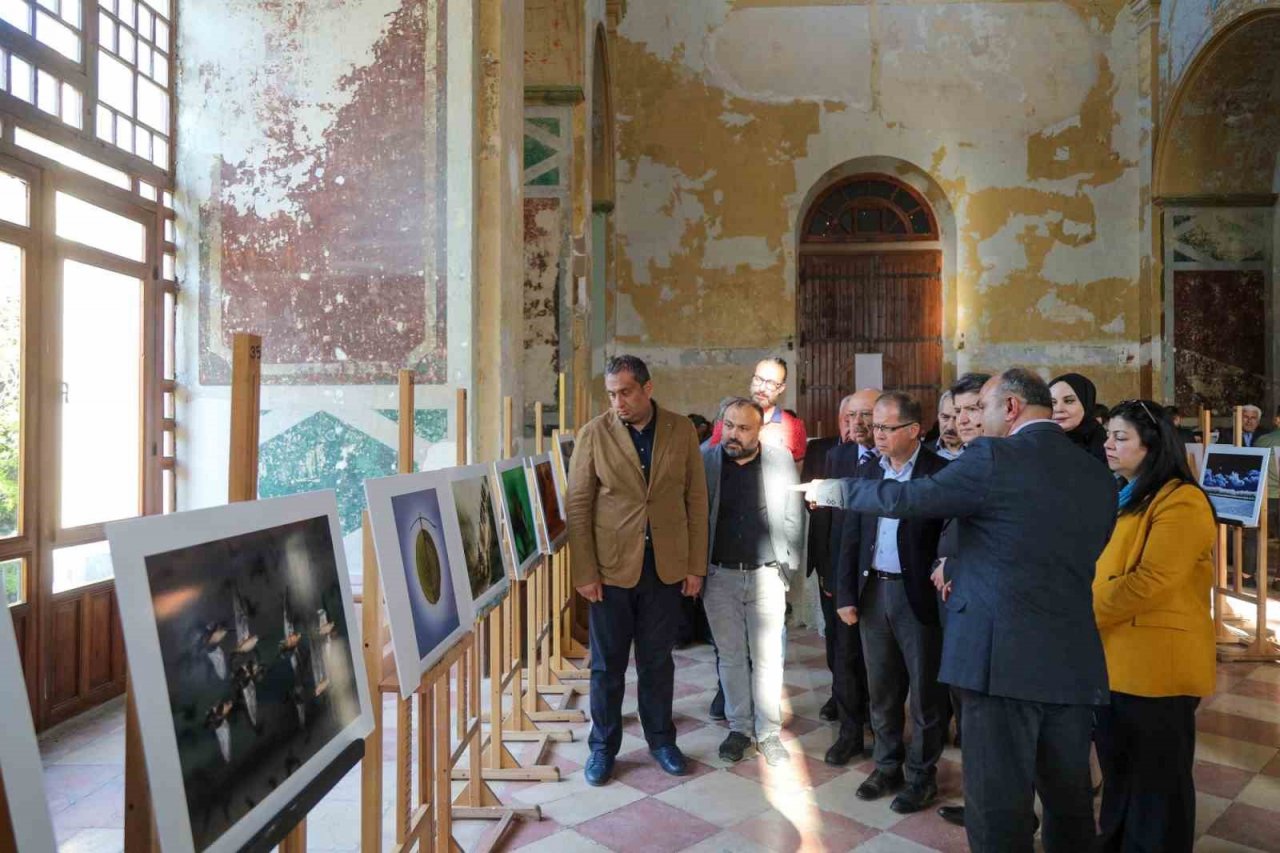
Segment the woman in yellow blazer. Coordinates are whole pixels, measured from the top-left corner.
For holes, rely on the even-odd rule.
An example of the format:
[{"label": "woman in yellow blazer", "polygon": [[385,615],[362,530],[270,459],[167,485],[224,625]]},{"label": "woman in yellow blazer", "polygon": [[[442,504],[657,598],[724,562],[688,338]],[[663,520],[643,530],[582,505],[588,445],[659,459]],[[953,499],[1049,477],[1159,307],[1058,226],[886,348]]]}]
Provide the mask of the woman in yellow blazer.
[{"label": "woman in yellow blazer", "polygon": [[1099,709],[1095,736],[1103,777],[1100,850],[1190,853],[1194,840],[1195,796],[1192,774],[1195,744],[1195,712],[1201,697],[1213,694],[1216,676],[1214,631],[1210,608],[1216,518],[1206,495],[1198,486],[1177,440],[1175,430],[1157,403],[1140,400],[1123,403],[1110,412],[1105,450],[1109,467],[1124,481],[1116,527],[1098,562],[1093,589],[1095,615],[1105,651],[1111,690],[1110,704]]}]

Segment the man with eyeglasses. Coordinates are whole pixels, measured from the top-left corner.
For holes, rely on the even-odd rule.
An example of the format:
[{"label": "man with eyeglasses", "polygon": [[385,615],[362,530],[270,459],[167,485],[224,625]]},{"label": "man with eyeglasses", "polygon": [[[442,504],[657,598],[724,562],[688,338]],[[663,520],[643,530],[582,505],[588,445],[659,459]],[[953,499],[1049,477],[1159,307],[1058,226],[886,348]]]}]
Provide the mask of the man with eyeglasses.
[{"label": "man with eyeglasses", "polygon": [[[807,431],[802,420],[778,405],[785,391],[788,372],[787,362],[783,358],[771,357],[762,360],[757,364],[750,382],[750,397],[764,410],[764,423],[759,436],[763,443],[787,449],[797,464],[804,459],[807,442]],[[715,425],[710,442],[711,447],[721,442],[722,424],[719,420]]]},{"label": "man with eyeglasses", "polygon": [[[942,641],[936,594],[930,579],[942,528],[941,518],[903,519],[850,511],[845,513],[836,597],[837,615],[848,626],[856,625],[860,633],[869,682],[871,722],[875,735],[875,769],[855,792],[859,799],[874,800],[906,786],[893,800],[889,808],[903,815],[921,810],[937,797],[936,767],[943,748],[941,721],[942,688],[938,681]],[[882,395],[874,405],[872,431],[879,458],[877,467],[863,466],[857,475],[860,479],[905,482],[939,473],[948,462],[920,444],[922,406],[905,393],[891,391]],[[906,704],[912,719],[910,743],[904,743]]]},{"label": "man with eyeglasses", "polygon": [[973,850],[1030,851],[1035,830],[1034,796],[1038,793],[1045,809],[1042,838],[1046,853],[1065,853],[1093,849],[1095,832],[1089,758],[1094,707],[1109,702],[1106,666],[1091,603],[1096,562],[1112,532],[1117,510],[1117,493],[1112,476],[1100,466],[1080,466],[1078,449],[1051,418],[1052,399],[1045,381],[1027,370],[1012,368],[986,382],[981,399],[983,433],[1002,440],[975,440],[961,457],[936,474],[907,481],[847,479],[809,484],[809,502],[900,519],[955,518],[962,549],[950,559],[953,586],[944,603],[948,614],[939,679],[960,691],[964,713],[966,759],[963,764],[968,842]]}]

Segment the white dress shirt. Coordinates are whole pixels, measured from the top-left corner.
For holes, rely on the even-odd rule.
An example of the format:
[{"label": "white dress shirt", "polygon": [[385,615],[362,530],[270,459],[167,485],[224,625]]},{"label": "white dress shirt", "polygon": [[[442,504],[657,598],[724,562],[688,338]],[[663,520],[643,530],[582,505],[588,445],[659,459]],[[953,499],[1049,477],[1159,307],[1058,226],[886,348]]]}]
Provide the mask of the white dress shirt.
[{"label": "white dress shirt", "polygon": [[[876,541],[872,564],[873,569],[886,573],[901,574],[902,570],[898,547],[897,535],[900,523],[899,519],[881,517],[878,520]],[[879,463],[884,472],[883,480],[910,481],[920,450],[919,445],[901,470],[895,471],[888,457],[881,456]]]}]

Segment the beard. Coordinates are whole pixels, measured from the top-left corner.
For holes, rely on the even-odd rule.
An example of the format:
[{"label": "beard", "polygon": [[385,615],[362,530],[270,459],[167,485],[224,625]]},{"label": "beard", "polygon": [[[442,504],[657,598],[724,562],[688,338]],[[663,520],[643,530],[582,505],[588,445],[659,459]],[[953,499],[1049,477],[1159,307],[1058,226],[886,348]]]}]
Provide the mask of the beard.
[{"label": "beard", "polygon": [[726,455],[731,459],[735,460],[751,456],[758,450],[759,446],[758,442],[750,447],[745,446],[739,442],[735,441],[723,442],[723,447]]}]

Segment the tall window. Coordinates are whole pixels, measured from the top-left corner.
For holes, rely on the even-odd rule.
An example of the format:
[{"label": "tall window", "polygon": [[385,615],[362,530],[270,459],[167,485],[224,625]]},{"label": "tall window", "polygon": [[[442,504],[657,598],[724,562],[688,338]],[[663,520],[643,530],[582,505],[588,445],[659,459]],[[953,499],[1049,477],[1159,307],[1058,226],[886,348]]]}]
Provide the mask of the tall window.
[{"label": "tall window", "polygon": [[173,0],[0,0],[0,578],[22,639],[29,678],[40,687],[37,715],[46,725],[99,700],[124,682],[120,664],[92,648],[119,631],[115,626],[112,571],[103,532],[107,521],[174,509],[174,335],[178,290],[175,278],[173,187]]}]

